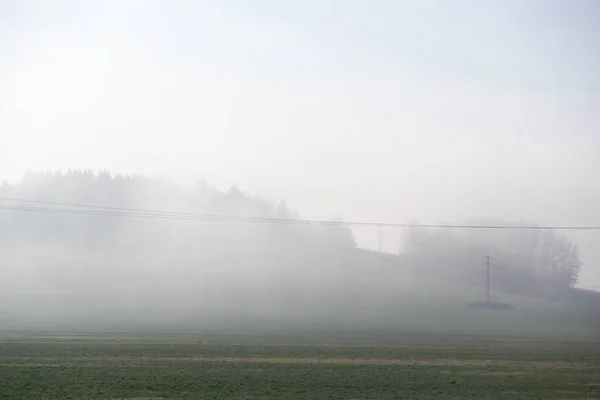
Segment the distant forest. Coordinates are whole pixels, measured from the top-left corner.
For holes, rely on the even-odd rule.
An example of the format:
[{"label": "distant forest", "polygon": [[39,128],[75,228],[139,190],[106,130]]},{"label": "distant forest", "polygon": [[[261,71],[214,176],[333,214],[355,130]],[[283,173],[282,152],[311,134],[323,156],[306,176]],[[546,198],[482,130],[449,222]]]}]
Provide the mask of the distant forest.
[{"label": "distant forest", "polygon": [[[273,244],[298,245],[305,244],[348,247],[356,247],[352,231],[342,226],[298,225],[259,223],[196,221],[181,221],[94,215],[73,215],[66,213],[54,213],[42,210],[32,211],[1,209],[0,214],[0,234],[5,238],[51,242],[66,242],[100,249],[113,244],[134,244],[159,245],[177,238],[184,240],[202,239],[223,243],[233,239],[258,241],[267,240]],[[18,184],[12,185],[5,183],[0,187],[0,197],[72,204],[93,205],[129,209],[138,209],[189,213],[281,219],[296,219],[299,215],[287,207],[284,201],[276,203],[241,192],[235,185],[225,192],[214,189],[201,182],[192,187],[183,186],[163,179],[132,176],[112,175],[107,170],[96,174],[89,170],[70,170],[65,173],[59,172],[49,173],[28,172]],[[52,209],[73,209],[69,206],[22,203],[0,200],[0,206]]]},{"label": "distant forest", "polygon": [[[578,247],[564,235],[550,230],[536,229],[442,229],[434,231],[419,229],[410,229],[407,236],[406,251],[407,263],[420,266],[421,273],[436,275],[441,280],[475,284],[481,283],[484,266],[484,257],[491,256],[491,272],[494,287],[503,291],[540,296],[554,295],[559,296],[577,283],[582,265]],[[498,221],[469,221],[471,225],[491,225],[508,226],[517,224]],[[521,223],[523,227],[533,224]]]},{"label": "distant forest", "polygon": [[[201,221],[102,215],[78,215],[50,212],[57,209],[70,210],[77,207],[67,205],[28,203],[0,200],[0,246],[23,245],[42,255],[41,245],[67,246],[71,249],[90,251],[84,258],[93,259],[89,254],[115,254],[115,260],[128,254],[163,255],[174,264],[183,263],[225,264],[251,266],[250,270],[268,262],[277,263],[282,271],[290,271],[293,264],[300,272],[309,268],[328,269],[321,257],[332,257],[329,262],[339,266],[338,274],[360,270],[360,280],[372,276],[385,263],[385,275],[401,281],[419,277],[424,282],[454,283],[482,286],[484,256],[492,256],[493,289],[534,296],[560,296],[577,283],[582,263],[577,246],[561,234],[546,230],[508,229],[501,230],[409,229],[402,256],[358,253],[351,229],[340,225],[290,224]],[[298,214],[288,208],[284,201],[274,202],[244,193],[235,186],[224,192],[199,183],[191,187],[179,185],[167,180],[137,176],[127,177],[106,172],[95,174],[87,170],[70,170],[65,173],[29,173],[16,185],[5,184],[0,187],[0,197],[70,204],[95,205],[126,209],[160,210],[187,213],[279,219],[299,219]],[[10,207],[23,207],[29,210],[15,210]]]}]

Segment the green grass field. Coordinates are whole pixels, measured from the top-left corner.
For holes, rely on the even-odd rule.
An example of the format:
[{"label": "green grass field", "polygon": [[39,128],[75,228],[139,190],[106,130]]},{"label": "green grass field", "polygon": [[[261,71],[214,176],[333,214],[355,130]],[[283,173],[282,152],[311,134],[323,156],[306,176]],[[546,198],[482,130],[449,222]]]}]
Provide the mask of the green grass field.
[{"label": "green grass field", "polygon": [[600,340],[536,340],[532,337],[390,334],[384,340],[357,335],[343,338],[309,335],[248,336],[196,335],[186,333],[151,335],[116,333],[90,334],[77,336],[14,333],[3,335],[0,344],[0,399],[341,399],[600,399]]},{"label": "green grass field", "polygon": [[322,269],[335,278],[317,279],[309,270],[283,281],[297,282],[295,292],[274,282],[271,292],[249,282],[243,291],[230,291],[208,303],[214,307],[203,311],[198,297],[171,299],[180,292],[177,287],[145,292],[149,296],[138,298],[127,292],[118,294],[90,292],[97,299],[62,292],[65,301],[57,305],[55,293],[37,297],[13,296],[0,303],[0,399],[386,399],[600,399],[600,303],[576,305],[493,292],[493,299],[511,304],[515,309],[502,311],[472,308],[468,305],[483,298],[482,288],[397,279],[375,273],[342,274],[339,270]]}]

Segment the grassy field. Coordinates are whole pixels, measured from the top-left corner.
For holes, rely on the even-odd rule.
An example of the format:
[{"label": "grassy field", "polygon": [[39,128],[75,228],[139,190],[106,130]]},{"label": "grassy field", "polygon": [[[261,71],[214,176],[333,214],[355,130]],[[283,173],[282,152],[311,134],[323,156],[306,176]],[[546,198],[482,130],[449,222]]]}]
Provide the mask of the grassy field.
[{"label": "grassy field", "polygon": [[600,399],[600,341],[535,340],[531,338],[482,336],[397,334],[378,339],[356,336],[342,339],[322,336],[231,336],[179,334],[148,335],[116,333],[90,334],[77,336],[13,333],[2,335],[0,345],[0,398],[13,399],[315,399]]},{"label": "grassy field", "polygon": [[225,294],[209,303],[216,306],[199,314],[197,298],[170,299],[181,293],[178,286],[147,292],[149,297],[134,297],[130,292],[103,293],[89,290],[91,298],[81,295],[86,286],[76,293],[64,292],[58,304],[56,292],[31,296],[13,289],[0,304],[0,395],[1,399],[356,399],[600,399],[600,308],[595,304],[574,305],[493,292],[493,299],[513,305],[513,310],[493,311],[469,307],[469,303],[482,300],[481,287],[428,284],[409,279],[405,282],[372,274],[351,275],[324,269],[336,279],[317,279],[309,272],[286,279],[307,290],[305,294],[274,283],[275,292],[250,284],[228,303]]}]

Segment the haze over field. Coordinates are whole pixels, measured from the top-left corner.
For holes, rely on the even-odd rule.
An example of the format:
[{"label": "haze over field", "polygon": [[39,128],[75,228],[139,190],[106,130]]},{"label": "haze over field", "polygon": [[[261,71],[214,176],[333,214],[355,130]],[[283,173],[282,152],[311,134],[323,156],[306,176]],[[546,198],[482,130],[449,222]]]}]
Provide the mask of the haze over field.
[{"label": "haze over field", "polygon": [[[546,230],[470,230],[406,228],[403,254],[395,255],[358,249],[352,231],[336,217],[320,223],[298,223],[300,216],[283,202],[275,203],[242,192],[235,186],[224,192],[203,184],[189,187],[162,180],[77,170],[65,173],[27,174],[19,184],[0,186],[0,323],[4,329],[112,330],[147,329],[333,329],[347,331],[389,329],[508,333],[512,331],[550,335],[597,335],[600,321],[600,294],[574,289],[582,266],[578,245],[562,234]],[[484,300],[484,270],[481,263],[486,255],[494,256],[492,304],[517,310],[496,314],[487,309],[469,308]],[[104,208],[82,206],[100,199]],[[179,210],[174,214],[159,210]]]},{"label": "haze over field", "polygon": [[[500,2],[458,1],[317,1],[291,2],[269,1],[251,5],[242,1],[115,1],[87,2],[61,0],[0,2],[0,178],[14,185],[30,170],[67,171],[71,168],[166,177],[194,188],[200,178],[226,193],[234,183],[245,193],[271,199],[275,209],[281,200],[305,218],[330,219],[339,214],[346,220],[437,223],[471,220],[522,221],[546,225],[600,225],[600,185],[595,172],[600,170],[600,146],[598,22],[600,7],[596,1],[513,0]],[[600,288],[600,232],[568,232],[568,239],[580,247],[582,266],[579,285]],[[357,228],[353,231],[358,247],[377,249],[378,231],[372,228]],[[383,249],[396,254],[403,236],[400,230],[384,230]],[[108,198],[88,197],[86,203],[102,204]],[[171,241],[188,233],[172,228]],[[185,206],[165,203],[174,212]],[[36,193],[20,193],[25,198]]]}]

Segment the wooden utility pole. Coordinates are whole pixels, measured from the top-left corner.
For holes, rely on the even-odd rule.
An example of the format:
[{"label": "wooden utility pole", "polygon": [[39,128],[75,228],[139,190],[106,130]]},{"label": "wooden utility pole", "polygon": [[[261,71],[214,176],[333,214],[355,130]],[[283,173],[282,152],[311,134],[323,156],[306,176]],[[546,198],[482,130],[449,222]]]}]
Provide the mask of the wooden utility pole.
[{"label": "wooden utility pole", "polygon": [[486,303],[490,303],[490,266],[491,256],[485,256],[486,264],[486,284],[485,301]]}]

